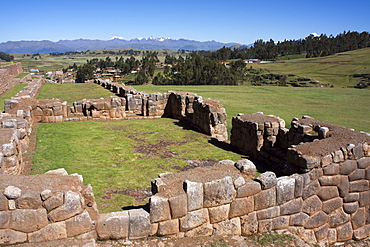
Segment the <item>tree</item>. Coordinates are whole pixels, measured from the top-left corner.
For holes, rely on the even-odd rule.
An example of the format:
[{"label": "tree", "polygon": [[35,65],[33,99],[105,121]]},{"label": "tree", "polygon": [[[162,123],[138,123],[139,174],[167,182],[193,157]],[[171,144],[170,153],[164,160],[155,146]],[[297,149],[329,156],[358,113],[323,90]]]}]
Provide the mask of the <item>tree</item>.
[{"label": "tree", "polygon": [[0,52],[0,60],[4,60],[8,62],[12,61],[14,60],[14,56],[8,54],[3,52]]}]

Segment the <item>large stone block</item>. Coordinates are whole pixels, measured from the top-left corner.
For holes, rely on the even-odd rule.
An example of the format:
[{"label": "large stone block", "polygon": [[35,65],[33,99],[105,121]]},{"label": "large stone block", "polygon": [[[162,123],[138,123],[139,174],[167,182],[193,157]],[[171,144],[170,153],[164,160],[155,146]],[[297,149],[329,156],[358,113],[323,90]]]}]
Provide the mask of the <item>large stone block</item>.
[{"label": "large stone block", "polygon": [[311,215],[317,212],[322,209],[322,203],[318,196],[314,195],[309,198],[305,200],[304,200],[303,204],[302,211],[310,215]]},{"label": "large stone block", "polygon": [[356,170],[352,173],[349,175],[349,180],[350,182],[358,180],[362,180],[365,179],[366,173],[365,169],[358,169]]},{"label": "large stone block", "polygon": [[324,175],[328,176],[331,175],[338,175],[340,170],[339,168],[339,164],[335,163],[333,163],[323,168],[323,171]]},{"label": "large stone block", "polygon": [[257,216],[258,220],[261,220],[265,219],[274,218],[280,215],[280,210],[279,206],[276,206],[272,207],[258,211],[257,212]]},{"label": "large stone block", "polygon": [[357,240],[361,240],[366,238],[370,236],[370,225],[367,225],[359,229],[354,230],[353,235],[354,239]]},{"label": "large stone block", "polygon": [[263,220],[259,220],[258,223],[258,230],[260,233],[271,232],[273,229],[272,219],[267,219]]},{"label": "large stone block", "polygon": [[325,213],[329,214],[335,210],[343,206],[343,202],[342,198],[337,197],[326,201],[322,203],[322,209]]},{"label": "large stone block", "polygon": [[364,226],[365,226],[366,222],[366,209],[364,208],[360,208],[353,214],[351,219],[352,223],[352,226],[354,230],[355,230]]},{"label": "large stone block", "polygon": [[347,223],[337,227],[336,229],[337,231],[337,241],[344,241],[352,239],[353,231],[352,226],[350,222],[347,222]]},{"label": "large stone block", "polygon": [[309,229],[316,228],[317,228],[327,223],[328,219],[328,215],[321,211],[318,212],[308,218],[304,225],[304,227]]},{"label": "large stone block", "polygon": [[349,192],[357,192],[368,191],[369,189],[369,181],[367,180],[358,180],[356,181],[350,182],[349,188]]},{"label": "large stone block", "polygon": [[240,160],[235,163],[236,168],[238,168],[242,173],[246,175],[252,179],[254,179],[256,175],[256,171],[257,171],[256,167],[253,162],[247,159],[242,159],[244,160]]},{"label": "large stone block", "polygon": [[214,231],[213,227],[210,223],[206,223],[200,226],[190,230],[185,233],[185,237],[201,237],[210,236],[212,235]]},{"label": "large stone block", "polygon": [[26,242],[27,240],[27,234],[22,232],[20,232],[8,229],[1,229],[0,232],[0,244],[3,245],[9,245]]},{"label": "large stone block", "polygon": [[11,212],[9,211],[0,211],[0,229],[3,229],[8,228],[9,221],[11,216]]},{"label": "large stone block", "polygon": [[255,202],[254,200],[255,210],[260,210],[275,206],[276,204],[276,191],[275,187],[272,187],[272,188],[265,190],[262,191],[254,196]]},{"label": "large stone block", "polygon": [[30,192],[22,194],[16,201],[16,204],[17,208],[22,209],[37,209],[42,207],[42,203],[41,198],[39,193],[34,191],[35,192]]},{"label": "large stone block", "polygon": [[321,226],[318,228],[314,229],[315,236],[318,242],[320,242],[327,239],[329,230],[328,224],[324,224],[326,225]]},{"label": "large stone block", "polygon": [[357,159],[357,164],[359,169],[365,169],[369,167],[370,167],[370,157],[364,157],[362,158],[358,160]]},{"label": "large stone block", "polygon": [[148,212],[143,209],[134,209],[128,211],[129,213],[129,238],[132,239],[144,238],[149,236],[151,231],[151,229],[150,216]]},{"label": "large stone block", "polygon": [[180,218],[180,231],[187,231],[191,229],[201,225],[210,221],[209,220],[208,210],[205,208],[194,211],[188,212],[189,213],[185,216],[186,217]]},{"label": "large stone block", "polygon": [[345,223],[349,221],[350,219],[349,215],[344,212],[343,209],[344,208],[338,208],[338,209],[332,212],[329,216],[329,227],[334,228]]},{"label": "large stone block", "polygon": [[187,209],[188,209],[187,205],[188,205],[187,199],[187,195],[184,193],[170,198],[169,197],[169,201],[171,212],[171,214],[173,219],[176,218],[184,217],[187,213]]},{"label": "large stone block", "polygon": [[233,179],[229,176],[228,176],[221,179],[215,180],[210,182],[204,183],[204,207],[211,207],[229,203],[235,198],[236,194],[235,187],[234,189]]},{"label": "large stone block", "polygon": [[89,213],[86,211],[82,212],[84,213],[75,216],[65,221],[66,224],[67,236],[70,237],[76,236],[85,233],[89,232],[95,228],[94,223],[91,219]]},{"label": "large stone block", "polygon": [[96,229],[99,239],[103,240],[108,239],[121,239],[126,238],[128,237],[129,229],[129,215],[128,211],[124,211],[120,212],[116,212],[104,214],[100,214],[100,218],[97,222]]},{"label": "large stone block", "polygon": [[51,211],[48,215],[49,220],[53,221],[54,222],[65,220],[74,216],[82,212],[83,210],[82,203],[82,199],[80,194],[76,192],[71,191],[67,191],[65,194],[64,203],[63,205]]},{"label": "large stone block", "polygon": [[275,173],[269,171],[264,173],[263,173],[256,178],[256,180],[260,182],[261,184],[262,189],[265,190],[273,187],[277,185],[277,178]]},{"label": "large stone block", "polygon": [[240,186],[237,190],[237,197],[239,198],[251,196],[256,194],[262,190],[261,188],[261,184],[255,181],[247,181],[244,185]]},{"label": "large stone block", "polygon": [[289,226],[290,217],[288,216],[280,216],[273,219],[272,220],[272,229],[274,230],[278,230],[287,229]]},{"label": "large stone block", "polygon": [[340,165],[340,174],[343,175],[348,175],[350,174],[357,169],[357,162],[354,160],[347,160],[341,164]]},{"label": "large stone block", "polygon": [[229,215],[230,208],[230,204],[226,204],[224,205],[208,208],[210,220],[211,223],[214,223],[222,221],[228,219]]},{"label": "large stone block", "polygon": [[318,180],[312,180],[308,185],[304,187],[302,194],[303,200],[304,200],[309,197],[313,195],[316,195],[320,187],[320,184]]},{"label": "large stone block", "polygon": [[294,196],[297,198],[298,197],[301,197],[303,192],[304,186],[304,180],[303,176],[298,174],[295,174],[290,177],[292,177],[296,180],[295,181]]},{"label": "large stone block", "polygon": [[28,241],[31,242],[42,242],[68,238],[67,237],[66,225],[65,222],[56,222],[58,223],[53,223],[48,225],[42,229],[38,231],[31,233],[28,234]]},{"label": "large stone block", "polygon": [[235,217],[244,215],[249,213],[253,211],[254,209],[254,198],[252,197],[247,197],[243,198],[240,198],[235,200],[231,203],[230,210],[229,218],[233,218]]},{"label": "large stone block", "polygon": [[339,197],[339,193],[337,187],[335,186],[324,186],[320,188],[317,195],[318,195],[320,199],[324,201],[337,197]]},{"label": "large stone block", "polygon": [[370,206],[370,190],[368,191],[360,192],[359,195],[359,203],[360,207],[363,207]]},{"label": "large stone block", "polygon": [[343,204],[343,208],[345,212],[345,213],[350,214],[354,213],[359,209],[359,205],[358,202],[348,202],[350,203],[345,203]]},{"label": "large stone block", "polygon": [[277,204],[280,205],[284,203],[293,199],[295,195],[294,193],[295,187],[295,179],[291,177],[279,177],[277,181],[276,190]]},{"label": "large stone block", "polygon": [[339,185],[338,186],[339,193],[341,197],[346,197],[348,195],[349,191],[349,181],[348,176],[341,176]]},{"label": "large stone block", "polygon": [[159,222],[158,231],[158,235],[162,236],[175,234],[179,232],[179,220],[177,219],[173,219],[175,220],[171,220]]},{"label": "large stone block", "polygon": [[217,223],[213,225],[214,229],[214,231],[213,235],[241,235],[241,226],[240,219],[241,218],[237,217],[235,218],[234,218]]},{"label": "large stone block", "polygon": [[285,203],[280,206],[280,214],[283,215],[288,215],[297,213],[302,211],[303,203],[303,202],[302,198],[297,198],[299,199],[296,199],[289,201]]},{"label": "large stone block", "polygon": [[303,226],[308,219],[309,217],[310,216],[302,212],[301,212],[293,215],[291,215],[290,220],[290,225],[295,226]]},{"label": "large stone block", "polygon": [[150,221],[154,223],[155,222],[163,221],[171,219],[171,215],[170,206],[167,198],[162,197],[155,195],[150,198]]},{"label": "large stone block", "polygon": [[43,206],[49,211],[61,206],[64,204],[64,196],[63,192],[56,192],[52,194],[43,202]]},{"label": "large stone block", "polygon": [[185,180],[184,184],[184,188],[188,198],[187,197],[188,205],[188,211],[191,211],[199,209],[203,207],[203,184],[201,183],[194,182],[187,180]]},{"label": "large stone block", "polygon": [[320,185],[323,186],[336,186],[338,185],[340,181],[340,176],[338,175],[334,175],[336,176],[323,176],[319,178]]},{"label": "large stone block", "polygon": [[20,209],[12,211],[10,223],[10,228],[19,231],[25,232],[27,233],[36,231],[44,227],[48,224],[47,213],[47,211],[43,208],[39,209]]},{"label": "large stone block", "polygon": [[331,244],[336,243],[337,241],[337,232],[335,228],[329,228],[328,230],[328,234],[327,239],[328,237],[328,243]]},{"label": "large stone block", "polygon": [[256,211],[251,213],[245,216],[240,217],[241,221],[241,227],[242,235],[251,235],[257,233],[258,229],[258,223]]}]

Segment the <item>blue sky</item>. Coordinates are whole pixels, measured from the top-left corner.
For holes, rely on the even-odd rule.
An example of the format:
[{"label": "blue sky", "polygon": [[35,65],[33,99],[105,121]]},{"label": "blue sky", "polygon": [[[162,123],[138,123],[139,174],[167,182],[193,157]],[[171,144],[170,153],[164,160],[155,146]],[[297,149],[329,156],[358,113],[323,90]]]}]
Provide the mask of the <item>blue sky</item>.
[{"label": "blue sky", "polygon": [[94,0],[66,0],[62,1],[48,0],[29,0],[7,1],[3,0],[0,4],[2,15],[0,27],[0,42],[26,40],[46,40],[57,41],[63,39],[107,39],[113,36],[119,36],[128,39],[139,37],[170,37],[174,39],[182,38],[201,41],[215,40],[221,42],[235,42],[248,45],[258,39],[269,40],[299,39],[307,36],[311,33],[335,35],[344,31],[370,31],[370,0],[355,0],[349,1],[335,0],[316,0],[304,1],[270,0],[260,1],[240,0],[214,1],[204,0],[161,0],[155,1],[143,0],[139,1],[113,0],[98,1]]}]

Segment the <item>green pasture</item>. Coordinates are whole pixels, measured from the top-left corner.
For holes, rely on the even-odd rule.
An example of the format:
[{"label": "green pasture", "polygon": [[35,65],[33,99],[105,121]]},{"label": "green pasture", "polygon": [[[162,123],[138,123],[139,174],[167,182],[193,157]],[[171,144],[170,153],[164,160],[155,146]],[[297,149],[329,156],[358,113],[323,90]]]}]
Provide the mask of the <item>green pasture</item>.
[{"label": "green pasture", "polygon": [[14,87],[1,95],[0,96],[0,112],[3,112],[4,110],[4,100],[9,99],[14,96],[23,89],[26,85],[25,83],[20,83],[22,84],[19,84]]},{"label": "green pasture", "polygon": [[236,161],[242,158],[237,154],[218,148],[210,143],[208,138],[201,134],[180,126],[177,120],[162,118],[161,119],[118,121],[109,121],[71,122],[39,125],[37,136],[37,145],[32,174],[43,173],[51,169],[64,168],[70,173],[77,173],[83,175],[85,184],[90,183],[93,187],[96,200],[100,212],[118,211],[123,207],[147,203],[145,202],[135,202],[133,198],[122,193],[125,189],[141,190],[150,189],[150,181],[161,173],[170,172],[175,172],[179,169],[188,165],[187,160],[215,160],[230,159]]},{"label": "green pasture", "polygon": [[157,92],[166,92],[170,90],[196,93],[205,99],[209,98],[220,101],[224,106],[228,115],[228,127],[231,128],[231,118],[239,113],[247,114],[257,112],[262,112],[265,114],[278,116],[286,121],[288,126],[293,117],[301,117],[304,115],[308,115],[319,120],[355,129],[356,130],[370,132],[370,90],[365,90],[350,88],[303,88],[264,86],[260,87],[244,86],[159,86],[147,85],[145,86],[133,86],[139,91],[143,91],[148,93]]},{"label": "green pasture", "polygon": [[370,74],[370,48],[362,49],[340,53],[325,57],[311,58],[303,58],[287,60],[280,60],[272,63],[260,64],[254,64],[252,68],[259,68],[266,69],[273,73],[282,74],[293,74],[304,77],[315,79],[325,84],[330,84],[335,86],[333,87],[353,87],[359,82],[359,78],[352,77],[353,74]]},{"label": "green pasture", "polygon": [[96,84],[92,83],[77,83],[73,84],[45,84],[43,85],[37,98],[40,99],[50,99],[54,98],[62,100],[67,101],[70,106],[73,102],[80,101],[83,99],[90,99],[109,98],[110,96],[114,96],[114,94],[100,86]]}]

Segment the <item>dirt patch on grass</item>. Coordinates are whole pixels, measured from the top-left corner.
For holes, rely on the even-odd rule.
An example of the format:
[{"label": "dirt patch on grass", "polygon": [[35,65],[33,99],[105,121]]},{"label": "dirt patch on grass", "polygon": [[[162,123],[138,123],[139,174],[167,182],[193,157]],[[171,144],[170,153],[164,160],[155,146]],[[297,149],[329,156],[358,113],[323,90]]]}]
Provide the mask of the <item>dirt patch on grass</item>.
[{"label": "dirt patch on grass", "polygon": [[184,144],[186,142],[180,142],[165,140],[161,140],[157,143],[153,144],[149,143],[145,143],[141,140],[142,143],[135,148],[135,152],[143,154],[145,154],[145,156],[140,158],[142,159],[154,157],[159,157],[163,159],[166,158],[172,158],[178,154],[169,150],[169,147],[172,146]]},{"label": "dirt patch on grass", "polygon": [[145,199],[151,197],[152,195],[152,193],[150,189],[135,190],[136,189],[126,189],[122,190],[107,190],[105,194],[101,197],[104,199],[111,199],[111,198],[113,195],[114,194],[126,195],[132,197],[134,200],[134,205],[139,205],[145,203]]}]

